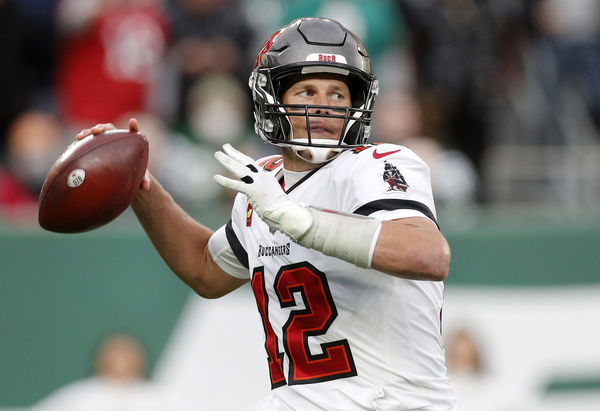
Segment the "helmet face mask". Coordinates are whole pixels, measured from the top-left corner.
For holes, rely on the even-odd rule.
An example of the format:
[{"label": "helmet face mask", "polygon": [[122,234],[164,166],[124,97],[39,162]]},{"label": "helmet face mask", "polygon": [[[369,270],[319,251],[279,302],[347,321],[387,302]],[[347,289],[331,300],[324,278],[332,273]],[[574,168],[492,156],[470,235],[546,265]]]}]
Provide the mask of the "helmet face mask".
[{"label": "helmet face mask", "polygon": [[[298,149],[314,147],[339,151],[365,144],[370,134],[370,126],[373,104],[378,91],[378,83],[373,73],[371,61],[362,43],[355,35],[333,20],[318,18],[297,19],[273,35],[260,52],[249,80],[254,102],[255,131],[265,141],[276,145]],[[288,86],[301,79],[320,74],[332,74],[340,76],[349,87],[352,103],[350,107],[282,104],[282,96]],[[337,140],[313,139],[310,133],[310,121],[323,117],[342,120],[343,124],[340,135]],[[300,116],[305,117],[308,136],[304,138],[296,138],[293,134],[293,128],[289,117]],[[333,157],[316,155],[326,161]]]}]

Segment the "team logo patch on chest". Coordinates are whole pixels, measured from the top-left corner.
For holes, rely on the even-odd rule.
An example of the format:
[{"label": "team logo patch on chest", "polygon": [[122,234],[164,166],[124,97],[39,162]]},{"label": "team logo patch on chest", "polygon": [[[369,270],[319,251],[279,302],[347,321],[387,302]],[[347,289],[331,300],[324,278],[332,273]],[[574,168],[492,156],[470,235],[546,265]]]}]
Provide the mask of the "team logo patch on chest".
[{"label": "team logo patch on chest", "polygon": [[397,168],[392,164],[385,161],[384,164],[384,171],[382,177],[384,181],[388,186],[387,192],[398,191],[406,192],[409,186],[403,176]]}]

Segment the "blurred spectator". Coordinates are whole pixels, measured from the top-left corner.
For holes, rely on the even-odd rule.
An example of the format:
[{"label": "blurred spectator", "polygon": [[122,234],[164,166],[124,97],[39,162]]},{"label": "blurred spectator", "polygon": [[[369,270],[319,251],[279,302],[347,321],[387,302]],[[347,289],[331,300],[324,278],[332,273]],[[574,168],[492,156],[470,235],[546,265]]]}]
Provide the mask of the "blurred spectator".
[{"label": "blurred spectator", "polygon": [[520,386],[513,381],[504,380],[494,375],[488,368],[481,340],[473,330],[466,328],[458,328],[446,338],[446,362],[450,379],[456,392],[458,408],[462,411],[531,411],[535,401],[525,387]]},{"label": "blurred spectator", "polygon": [[61,35],[61,49],[58,63],[56,87],[60,109],[65,119],[73,129],[78,129],[79,125],[112,122],[120,115],[127,112],[143,110],[146,106],[150,88],[158,80],[167,43],[167,23],[159,0],[61,0],[58,10],[58,22]]},{"label": "blurred spectator", "polygon": [[122,128],[127,128],[129,118],[134,117],[144,125],[144,133],[149,140],[149,170],[158,178],[180,205],[190,211],[196,211],[208,202],[219,200],[224,190],[212,181],[212,176],[221,170],[214,157],[214,150],[194,143],[181,134],[171,130],[159,116],[147,113],[129,113],[122,116],[115,122],[115,126]]},{"label": "blurred spectator", "polygon": [[[415,59],[417,83],[424,108],[426,134],[441,141],[446,146],[456,148],[468,156],[478,173],[481,173],[484,152],[489,142],[489,114],[491,107],[491,97],[495,92],[498,69],[499,39],[513,10],[513,1],[497,2],[493,0],[482,1],[472,0],[435,0],[426,2],[418,0],[400,0],[410,27],[412,53]],[[483,200],[478,189],[478,199]]]},{"label": "blurred spectator", "polygon": [[249,133],[248,104],[246,97],[246,91],[235,77],[225,74],[218,74],[206,76],[197,80],[192,86],[189,93],[186,108],[186,116],[190,134],[198,142],[207,144],[214,148],[219,148],[225,143],[235,144]]},{"label": "blurred spectator", "polygon": [[359,0],[306,0],[302,1],[288,0],[281,0],[282,13],[280,22],[284,24],[296,18],[315,16],[330,18],[338,21],[359,36],[363,40],[376,67],[380,65],[379,61],[391,46],[397,47],[404,42],[404,22],[395,2],[391,0],[381,0],[368,2]]},{"label": "blurred spectator", "polygon": [[6,219],[12,222],[18,222],[28,220],[33,214],[34,208],[37,204],[37,199],[27,187],[14,174],[10,168],[0,166],[0,220]]},{"label": "blurred spectator", "polygon": [[181,405],[175,405],[168,397],[167,393],[154,384],[146,380],[146,355],[140,341],[128,334],[113,334],[104,339],[95,355],[94,362],[95,376],[66,385],[32,407],[32,411],[155,411],[182,410]]},{"label": "blurred spectator", "polygon": [[479,341],[470,330],[465,328],[457,330],[450,335],[446,343],[446,362],[448,370],[448,374],[456,391],[458,406],[463,411],[479,411],[484,410],[489,411],[502,410],[505,408],[498,403],[498,394],[494,395],[490,392],[486,379],[486,371]]},{"label": "blurred spectator", "polygon": [[[558,143],[569,143],[568,131],[562,126],[568,114],[565,107],[573,101],[568,98],[576,97],[583,102],[588,118],[595,126],[597,131],[600,131],[600,3],[596,0],[537,0],[533,9],[533,20],[536,28],[542,39],[537,46],[549,53],[539,53],[546,58],[542,63],[545,67],[542,85],[550,104],[550,109],[545,120],[555,128],[544,130],[555,138],[549,142]],[[555,135],[561,131],[564,135]]]},{"label": "blurred spectator", "polygon": [[37,206],[38,196],[47,173],[62,151],[66,148],[65,135],[62,125],[54,115],[37,111],[29,111],[20,115],[11,125],[8,135],[7,167],[0,169],[0,213],[13,222],[35,221],[32,217],[37,213]]},{"label": "blurred spectator", "polygon": [[446,346],[447,360],[447,367],[453,374],[458,376],[463,375],[482,376],[485,371],[483,356],[479,341],[472,332],[465,328],[455,331],[451,336]]},{"label": "blurred spectator", "polygon": [[0,54],[3,62],[0,66],[0,90],[2,90],[2,97],[0,101],[0,160],[5,153],[8,128],[13,120],[22,112],[32,107],[44,79],[51,70],[51,63],[45,41],[39,34],[34,24],[20,8],[16,0],[0,0]]},{"label": "blurred spectator", "polygon": [[477,182],[477,175],[469,159],[462,153],[456,150],[444,148],[440,142],[424,134],[423,121],[423,112],[419,103],[410,93],[399,90],[389,90],[382,93],[377,102],[377,110],[373,118],[373,142],[386,142],[403,145],[415,151],[429,166],[431,170],[432,188],[434,196],[441,206],[447,207],[472,203],[475,199],[475,190]]},{"label": "blurred spectator", "polygon": [[170,113],[165,113],[166,117],[171,115],[176,123],[184,122],[186,115],[186,105],[191,89],[198,79],[204,76],[216,73],[230,73],[236,75],[245,85],[249,74],[247,67],[251,59],[249,55],[249,47],[253,39],[253,33],[245,16],[241,11],[237,1],[231,0],[176,0],[171,7],[171,25],[173,33],[173,42],[168,70],[172,78],[169,89],[163,88],[163,99],[173,106]]},{"label": "blurred spectator", "polygon": [[39,77],[37,86],[39,95],[37,99],[35,108],[49,110],[53,108],[54,100],[52,87],[55,66],[57,41],[56,36],[56,9],[60,0],[16,0],[15,2],[25,15],[29,23],[28,28],[36,37],[38,45],[36,49],[37,53],[40,53],[36,57],[41,65],[39,68]]},{"label": "blurred spectator", "polygon": [[278,27],[282,19],[283,4],[281,0],[239,0],[239,4],[251,27],[255,35],[255,39],[258,39],[254,43],[255,50],[250,50],[251,54],[257,54],[262,45],[259,39],[268,39]]}]

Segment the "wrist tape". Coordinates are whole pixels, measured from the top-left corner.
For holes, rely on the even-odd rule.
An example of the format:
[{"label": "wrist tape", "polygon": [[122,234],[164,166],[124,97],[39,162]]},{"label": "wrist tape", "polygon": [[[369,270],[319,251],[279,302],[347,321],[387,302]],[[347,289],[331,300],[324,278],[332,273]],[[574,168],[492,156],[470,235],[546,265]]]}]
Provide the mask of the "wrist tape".
[{"label": "wrist tape", "polygon": [[326,255],[336,257],[350,263],[363,268],[370,268],[375,246],[381,227],[381,221],[373,218],[352,214],[329,211],[312,207],[306,207],[312,217],[312,223],[306,232],[297,239],[297,244],[320,251]]}]

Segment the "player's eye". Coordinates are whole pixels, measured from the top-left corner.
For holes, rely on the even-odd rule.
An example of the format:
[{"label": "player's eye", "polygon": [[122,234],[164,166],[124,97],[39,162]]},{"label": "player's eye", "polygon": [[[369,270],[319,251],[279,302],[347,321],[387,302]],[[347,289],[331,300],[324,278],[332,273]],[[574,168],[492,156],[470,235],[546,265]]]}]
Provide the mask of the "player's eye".
[{"label": "player's eye", "polygon": [[310,97],[314,96],[314,92],[312,90],[308,89],[300,91],[297,95],[303,97]]},{"label": "player's eye", "polygon": [[344,95],[340,93],[334,92],[336,93],[332,93],[331,98],[337,101],[341,101],[345,100],[345,95]]}]

